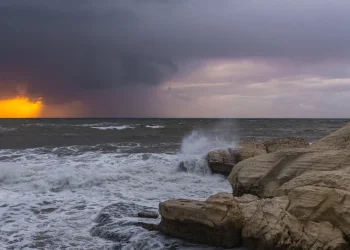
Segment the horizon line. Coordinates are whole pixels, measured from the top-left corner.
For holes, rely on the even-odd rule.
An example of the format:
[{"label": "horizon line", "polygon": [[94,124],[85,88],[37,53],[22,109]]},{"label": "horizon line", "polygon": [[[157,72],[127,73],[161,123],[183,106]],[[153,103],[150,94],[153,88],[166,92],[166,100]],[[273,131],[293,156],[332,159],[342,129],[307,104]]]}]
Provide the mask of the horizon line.
[{"label": "horizon line", "polygon": [[34,117],[28,118],[19,118],[13,117],[15,118],[0,117],[1,120],[17,119],[18,120],[25,119],[29,120],[42,119],[321,119],[325,120],[328,119],[339,120],[343,120],[350,119],[350,117],[327,117],[329,118],[323,117],[258,117],[260,118],[254,117],[245,117],[247,118],[239,117],[40,117],[32,118]]}]

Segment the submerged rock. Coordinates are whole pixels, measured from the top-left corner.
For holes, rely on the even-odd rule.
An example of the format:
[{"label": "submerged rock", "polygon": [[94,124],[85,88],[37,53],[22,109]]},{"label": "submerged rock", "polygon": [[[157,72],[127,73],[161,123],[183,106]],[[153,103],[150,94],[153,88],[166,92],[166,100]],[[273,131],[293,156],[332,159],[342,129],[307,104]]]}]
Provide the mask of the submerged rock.
[{"label": "submerged rock", "polygon": [[147,218],[156,219],[160,216],[159,215],[157,212],[151,211],[141,211],[143,212],[138,212],[137,216],[141,218]]},{"label": "submerged rock", "polygon": [[148,230],[149,231],[159,231],[159,226],[160,225],[156,224],[141,222],[137,222],[134,224]]},{"label": "submerged rock", "polygon": [[[102,209],[95,219],[96,224],[90,231],[90,235],[117,242],[122,245],[129,241],[135,235],[143,233],[145,229],[153,231],[157,228],[157,225],[151,224],[149,219],[136,218],[137,215],[150,216],[155,217],[156,214],[158,218],[158,213],[151,211],[149,207],[139,205],[132,203],[119,202],[119,203],[112,204]],[[158,221],[152,220],[156,223]],[[138,212],[140,211],[146,211],[144,212]]]},{"label": "submerged rock", "polygon": [[178,171],[182,172],[195,173],[201,175],[207,175],[211,173],[208,163],[205,159],[187,159],[189,160],[185,160],[179,163],[178,167]]}]

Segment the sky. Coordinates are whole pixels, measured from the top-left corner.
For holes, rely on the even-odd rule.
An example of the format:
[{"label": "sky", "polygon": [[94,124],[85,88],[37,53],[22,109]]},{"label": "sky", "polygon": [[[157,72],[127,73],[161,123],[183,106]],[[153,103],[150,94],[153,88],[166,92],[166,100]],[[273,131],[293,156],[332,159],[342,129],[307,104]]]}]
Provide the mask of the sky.
[{"label": "sky", "polygon": [[73,0],[50,1],[44,0],[0,0],[0,101],[23,96],[35,102],[39,100],[44,104],[39,116],[46,117],[246,117],[312,117],[350,117],[350,1],[346,0],[263,0]]}]

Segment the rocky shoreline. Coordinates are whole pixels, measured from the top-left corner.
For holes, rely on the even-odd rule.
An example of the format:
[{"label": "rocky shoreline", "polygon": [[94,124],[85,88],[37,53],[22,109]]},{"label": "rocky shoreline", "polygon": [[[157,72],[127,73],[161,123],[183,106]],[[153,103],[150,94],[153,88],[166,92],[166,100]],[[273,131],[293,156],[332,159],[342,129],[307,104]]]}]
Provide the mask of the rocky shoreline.
[{"label": "rocky shoreline", "polygon": [[[343,127],[311,145],[301,138],[282,138],[265,141],[248,141],[239,143],[238,149],[220,149],[209,152],[205,159],[212,172],[225,175],[232,186],[232,193],[218,193],[203,201],[179,199],[165,201],[159,204],[159,211],[162,221],[156,220],[157,224],[149,220],[132,223],[151,231],[158,231],[166,235],[191,242],[218,247],[228,248],[244,246],[248,249],[267,250],[277,250],[281,249],[300,250],[319,249],[336,250],[349,249],[350,239],[350,122]],[[92,235],[112,240],[120,238],[104,229],[114,225],[105,223],[111,214],[118,217],[118,214],[106,211],[116,206],[120,209],[121,204],[116,204],[101,211],[97,219],[100,224],[91,230]],[[153,211],[142,211],[141,207],[136,207],[132,213],[142,218],[156,219],[158,215]],[[186,164],[180,163],[179,168],[184,168]]]},{"label": "rocky shoreline", "polygon": [[232,187],[232,193],[219,193],[210,197],[206,201],[184,200],[171,200],[160,203],[159,209],[162,219],[158,229],[167,235],[198,243],[229,248],[243,245],[249,248],[262,250],[273,249],[338,249],[348,249],[350,236],[350,122],[341,129],[310,145],[306,145],[302,140],[290,138],[278,139],[266,143],[256,143],[250,142],[243,144],[236,152],[226,149],[210,152],[207,159],[212,169],[219,169],[224,174],[228,172],[227,167],[231,169],[228,179]]}]

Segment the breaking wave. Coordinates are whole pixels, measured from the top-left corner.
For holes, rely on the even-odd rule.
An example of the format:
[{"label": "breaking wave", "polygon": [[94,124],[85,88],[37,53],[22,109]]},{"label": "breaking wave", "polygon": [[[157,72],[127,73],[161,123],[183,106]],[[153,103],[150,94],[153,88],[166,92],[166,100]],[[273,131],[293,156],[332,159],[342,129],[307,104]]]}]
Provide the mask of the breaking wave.
[{"label": "breaking wave", "polygon": [[158,129],[163,128],[165,127],[161,125],[146,125],[146,128]]},{"label": "breaking wave", "polygon": [[210,175],[211,171],[205,158],[205,157],[209,151],[221,148],[236,148],[236,140],[234,135],[230,135],[226,132],[220,133],[212,132],[216,130],[214,129],[210,131],[200,131],[196,130],[192,131],[189,135],[185,136],[182,142],[180,149],[180,153],[184,159],[178,164],[178,171],[183,172],[194,173],[200,175]]},{"label": "breaking wave", "polygon": [[[146,151],[148,147],[160,147],[160,145],[133,143],[120,143],[89,146],[88,145],[18,150],[0,150],[0,212],[2,216],[0,237],[7,248],[50,249],[66,248],[71,249],[111,249],[173,249],[195,249],[196,246],[176,239],[170,239],[160,234],[148,231],[139,226],[137,222],[160,222],[135,217],[135,213],[141,210],[157,211],[159,202],[170,199],[183,198],[202,200],[217,192],[229,192],[231,188],[225,178],[219,175],[212,175],[204,157],[208,151],[222,147],[235,147],[233,136],[209,131],[195,130],[183,138],[178,152],[168,152],[164,150],[158,153]],[[87,126],[97,129],[128,129],[135,125],[90,124]],[[154,129],[162,127],[159,125],[147,125]],[[15,239],[5,235],[16,235]],[[161,146],[167,148],[165,141]]]},{"label": "breaking wave", "polygon": [[91,126],[91,128],[101,130],[117,130],[132,129],[136,129],[134,128],[136,127],[127,125],[123,125],[121,126],[105,126],[99,127],[95,126]]}]

